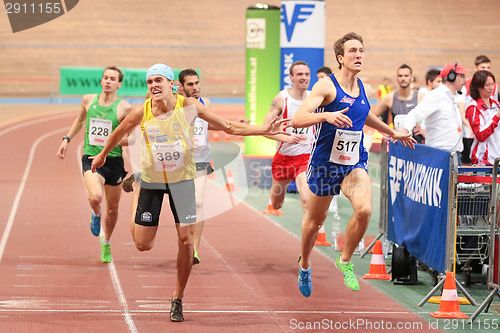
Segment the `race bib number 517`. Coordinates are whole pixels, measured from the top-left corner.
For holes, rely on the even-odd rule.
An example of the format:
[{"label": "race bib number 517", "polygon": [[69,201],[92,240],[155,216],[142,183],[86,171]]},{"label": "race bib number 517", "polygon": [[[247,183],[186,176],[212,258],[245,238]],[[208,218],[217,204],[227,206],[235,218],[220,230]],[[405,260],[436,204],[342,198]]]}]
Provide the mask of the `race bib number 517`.
[{"label": "race bib number 517", "polygon": [[360,145],[362,136],[362,131],[350,131],[338,129],[337,128],[334,140],[330,157],[330,162],[343,165],[355,165],[359,160]]}]

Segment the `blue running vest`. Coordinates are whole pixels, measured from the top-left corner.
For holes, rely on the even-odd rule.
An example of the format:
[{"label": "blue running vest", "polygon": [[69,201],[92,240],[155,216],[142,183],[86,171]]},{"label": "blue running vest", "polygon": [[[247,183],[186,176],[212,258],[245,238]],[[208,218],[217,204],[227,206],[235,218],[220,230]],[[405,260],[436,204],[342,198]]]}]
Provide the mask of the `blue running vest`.
[{"label": "blue running vest", "polygon": [[[327,122],[323,122],[315,125],[315,139],[311,155],[310,164],[314,166],[328,166],[347,167],[347,166],[330,162],[330,158],[332,151],[334,141],[337,131],[362,131],[367,117],[370,110],[370,105],[362,82],[358,77],[357,81],[360,93],[358,97],[353,97],[344,92],[334,75],[331,73],[330,78],[334,84],[336,89],[336,98],[330,103],[317,109],[315,113],[339,111],[349,106],[349,110],[345,114],[351,119],[353,126],[349,128],[338,129],[337,127]],[[364,134],[362,132],[359,148],[359,162],[366,162],[368,158],[368,154],[363,145]]]}]

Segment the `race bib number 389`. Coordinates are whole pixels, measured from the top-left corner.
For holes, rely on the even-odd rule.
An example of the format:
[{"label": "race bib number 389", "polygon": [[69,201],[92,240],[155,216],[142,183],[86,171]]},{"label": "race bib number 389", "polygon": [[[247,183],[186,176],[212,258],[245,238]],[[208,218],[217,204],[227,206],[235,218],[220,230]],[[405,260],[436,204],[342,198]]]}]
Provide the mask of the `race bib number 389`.
[{"label": "race bib number 389", "polygon": [[343,165],[355,165],[359,160],[360,145],[362,136],[362,131],[349,131],[338,129],[337,128],[334,140],[330,157],[330,162]]},{"label": "race bib number 389", "polygon": [[110,120],[94,118],[91,118],[89,124],[90,126],[88,134],[89,136],[89,144],[96,146],[104,146],[108,138],[112,131],[112,121]]},{"label": "race bib number 389", "polygon": [[179,141],[172,143],[153,143],[151,146],[154,157],[155,167],[156,171],[173,171],[183,166],[184,164],[184,158],[182,146]]}]

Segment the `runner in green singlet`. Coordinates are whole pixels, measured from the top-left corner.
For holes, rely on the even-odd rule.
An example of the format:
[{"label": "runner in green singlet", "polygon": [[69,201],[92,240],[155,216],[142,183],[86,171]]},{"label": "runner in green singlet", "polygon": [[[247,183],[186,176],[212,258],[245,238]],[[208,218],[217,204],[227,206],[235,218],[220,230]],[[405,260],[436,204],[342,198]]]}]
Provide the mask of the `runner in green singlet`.
[{"label": "runner in green singlet", "polygon": [[[91,209],[90,230],[95,237],[101,235],[100,241],[101,247],[101,261],[106,264],[112,261],[110,245],[110,239],[116,224],[121,190],[120,185],[126,173],[122,156],[122,149],[120,145],[116,146],[108,155],[106,163],[94,173],[90,172],[91,161],[87,157],[100,153],[108,137],[131,110],[131,105],[117,96],[118,89],[122,86],[123,75],[120,69],[115,66],[109,66],[104,69],[101,81],[102,90],[100,94],[88,94],[83,97],[79,114],[73,122],[71,127],[63,138],[58,150],[57,155],[60,159],[64,159],[68,145],[73,137],[85,126],[84,151],[82,159],[82,169],[84,183]],[[104,198],[106,205],[104,216],[103,231],[101,234],[101,204]],[[127,140],[123,140],[121,144],[126,145]]]}]

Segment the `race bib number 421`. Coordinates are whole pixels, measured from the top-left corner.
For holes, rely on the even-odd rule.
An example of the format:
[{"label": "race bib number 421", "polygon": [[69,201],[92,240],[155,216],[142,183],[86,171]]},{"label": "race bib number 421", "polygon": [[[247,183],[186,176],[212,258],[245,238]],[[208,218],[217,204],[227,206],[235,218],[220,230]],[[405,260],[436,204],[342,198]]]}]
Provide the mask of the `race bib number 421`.
[{"label": "race bib number 421", "polygon": [[334,140],[330,157],[330,162],[343,165],[355,165],[359,160],[360,145],[362,136],[362,131],[350,131],[338,129],[337,128]]},{"label": "race bib number 421", "polygon": [[313,136],[311,127],[308,127],[304,128],[287,128],[286,131],[291,134],[295,136],[299,136],[301,139],[300,144],[311,144],[313,141]]}]

